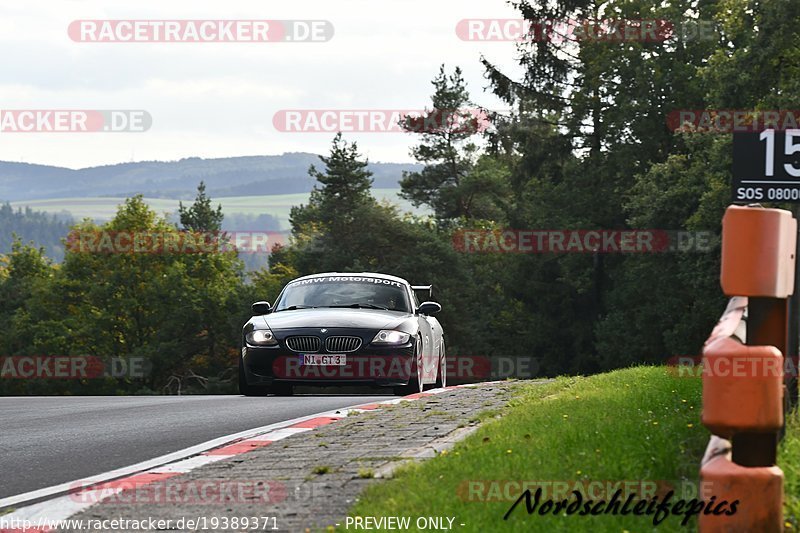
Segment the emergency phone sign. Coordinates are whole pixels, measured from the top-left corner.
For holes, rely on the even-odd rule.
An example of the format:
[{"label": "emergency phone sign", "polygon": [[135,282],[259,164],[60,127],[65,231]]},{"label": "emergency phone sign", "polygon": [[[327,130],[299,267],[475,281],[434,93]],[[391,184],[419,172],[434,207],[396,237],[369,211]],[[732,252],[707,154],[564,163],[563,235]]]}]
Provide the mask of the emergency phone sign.
[{"label": "emergency phone sign", "polygon": [[733,203],[772,202],[791,202],[800,203],[800,129],[788,129],[784,130],[767,129],[757,132],[735,132],[733,140]]}]

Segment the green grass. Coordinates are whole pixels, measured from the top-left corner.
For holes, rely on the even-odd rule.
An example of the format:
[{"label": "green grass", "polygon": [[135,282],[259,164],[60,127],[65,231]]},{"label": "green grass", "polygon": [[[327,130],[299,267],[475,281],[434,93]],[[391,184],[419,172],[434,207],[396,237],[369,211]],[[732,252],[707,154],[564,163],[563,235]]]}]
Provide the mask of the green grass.
[{"label": "green grass", "polygon": [[[538,482],[546,481],[604,481],[667,482],[678,489],[675,497],[689,500],[695,496],[700,462],[709,434],[699,421],[701,404],[701,384],[699,379],[673,377],[662,367],[639,367],[586,378],[560,378],[549,384],[526,383],[518,387],[502,418],[489,420],[475,433],[448,452],[426,462],[402,468],[392,480],[372,485],[350,511],[351,516],[411,516],[412,521],[421,516],[456,516],[455,528],[465,531],[668,531],[688,530],[680,524],[682,517],[671,516],[654,528],[651,516],[563,516],[527,514],[523,501],[505,522],[503,517],[519,494],[519,489],[508,500],[496,492],[493,501],[477,501],[481,492],[469,494],[470,481],[506,480]],[[691,519],[689,529],[695,529],[696,519]]]},{"label": "green grass", "polygon": [[[254,215],[269,214],[280,220],[282,230],[289,230],[289,215],[291,207],[308,202],[308,193],[234,197],[211,198],[215,204],[222,203],[224,213],[228,215],[237,214],[247,214]],[[89,197],[87,198],[62,198],[13,202],[11,204],[15,209],[28,206],[37,211],[53,213],[69,212],[77,221],[87,217],[98,220],[109,220],[116,214],[117,208],[126,199],[119,197]],[[399,206],[402,211],[408,211],[420,214],[425,210],[416,209],[408,202],[398,197],[399,189],[373,189],[373,196],[380,200],[385,199]],[[179,200],[152,198],[145,198],[146,203],[160,214],[177,212]],[[185,205],[192,202],[183,201]]]},{"label": "green grass", "polygon": [[316,474],[317,475],[323,475],[330,472],[331,470],[329,466],[321,465],[323,466],[316,466],[312,469],[312,473]]},{"label": "green grass", "polygon": [[784,488],[785,499],[784,506],[784,515],[786,519],[786,531],[800,531],[800,412],[796,409],[787,419],[787,431],[779,449],[778,464],[784,472],[785,479]]}]

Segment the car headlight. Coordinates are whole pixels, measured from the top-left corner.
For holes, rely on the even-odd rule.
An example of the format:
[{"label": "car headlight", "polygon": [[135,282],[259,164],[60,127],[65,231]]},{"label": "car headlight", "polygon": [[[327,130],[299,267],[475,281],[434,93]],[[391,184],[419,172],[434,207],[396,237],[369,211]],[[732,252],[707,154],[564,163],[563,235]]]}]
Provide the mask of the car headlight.
[{"label": "car headlight", "polygon": [[278,343],[273,334],[270,330],[266,330],[256,329],[246,334],[246,340],[248,344],[260,346],[276,346]]},{"label": "car headlight", "polygon": [[409,340],[410,334],[394,330],[380,330],[372,341],[372,344],[395,345],[406,344]]}]

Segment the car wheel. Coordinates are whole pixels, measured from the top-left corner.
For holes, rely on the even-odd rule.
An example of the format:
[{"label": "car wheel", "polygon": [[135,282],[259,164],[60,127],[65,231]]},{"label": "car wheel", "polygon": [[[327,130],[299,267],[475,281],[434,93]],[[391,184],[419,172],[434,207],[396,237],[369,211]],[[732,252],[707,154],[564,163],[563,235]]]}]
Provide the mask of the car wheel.
[{"label": "car wheel", "polygon": [[267,396],[270,391],[268,387],[264,386],[256,386],[248,384],[247,382],[242,359],[239,359],[238,388],[241,395],[248,396]]},{"label": "car wheel", "polygon": [[422,375],[423,371],[422,356],[422,341],[421,337],[418,337],[415,347],[414,365],[413,374],[409,379],[408,385],[396,386],[393,390],[395,395],[402,396],[418,393],[423,391],[423,382]]},{"label": "car wheel", "polygon": [[439,365],[437,374],[437,378],[435,388],[444,388],[447,386],[446,365],[446,355],[444,341],[442,340],[440,352]]}]

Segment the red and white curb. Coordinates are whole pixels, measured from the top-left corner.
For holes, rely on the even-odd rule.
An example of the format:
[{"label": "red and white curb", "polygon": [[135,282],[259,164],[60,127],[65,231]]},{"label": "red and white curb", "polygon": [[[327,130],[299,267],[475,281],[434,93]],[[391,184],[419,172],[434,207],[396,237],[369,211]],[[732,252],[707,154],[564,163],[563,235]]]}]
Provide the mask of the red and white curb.
[{"label": "red and white curb", "polygon": [[[50,531],[46,525],[66,519],[125,490],[134,489],[194,470],[205,465],[234,457],[252,450],[266,446],[295,434],[306,432],[347,417],[349,413],[372,411],[383,405],[392,405],[438,394],[462,387],[475,387],[488,383],[461,385],[426,391],[395,399],[324,412],[277,423],[214,439],[186,449],[98,475],[6,498],[0,500],[0,509],[20,507],[12,512],[0,515],[2,524],[23,523],[31,524],[25,532]],[[21,533],[21,529],[0,526],[0,533]]]}]

